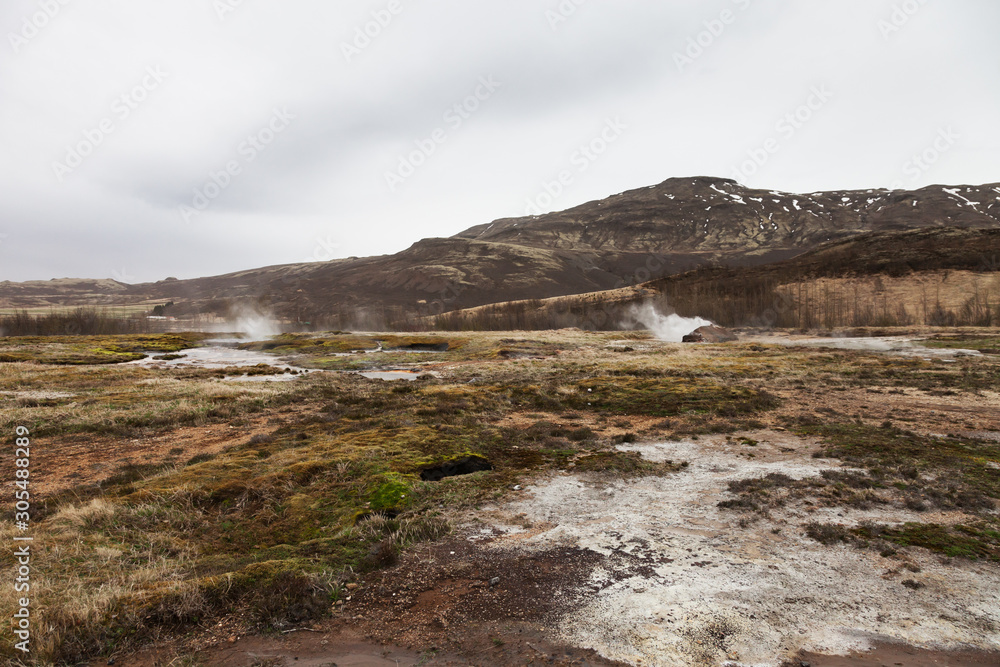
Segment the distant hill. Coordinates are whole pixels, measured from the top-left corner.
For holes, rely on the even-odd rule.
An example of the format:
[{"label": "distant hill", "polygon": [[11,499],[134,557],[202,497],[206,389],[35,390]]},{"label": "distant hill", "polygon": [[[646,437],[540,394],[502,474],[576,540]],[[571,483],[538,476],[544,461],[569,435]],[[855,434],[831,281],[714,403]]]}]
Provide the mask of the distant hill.
[{"label": "distant hill", "polygon": [[746,188],[731,180],[710,178],[670,179],[656,186],[634,190],[557,213],[528,218],[504,219],[469,229],[456,237],[493,242],[503,242],[526,246],[578,250],[586,248],[606,252],[661,252],[665,249],[727,259],[747,258],[738,264],[756,263],[753,258],[795,253],[828,241],[863,232],[930,227],[993,227],[1000,221],[1000,184],[952,187],[932,186],[915,191],[872,190],[823,192],[802,195]]},{"label": "distant hill", "polygon": [[629,322],[631,307],[651,302],[662,311],[708,318],[724,326],[805,327],[893,326],[914,324],[1000,326],[1000,229],[946,228],[872,232],[824,244],[791,259],[752,267],[710,266],[616,289],[569,296],[490,304],[425,319],[429,328],[494,330],[562,328],[615,329]]},{"label": "distant hill", "polygon": [[560,212],[523,218],[504,219],[473,227],[450,238],[425,239],[394,255],[267,267],[212,277],[132,285],[107,280],[0,283],[0,308],[78,304],[116,305],[173,302],[172,313],[180,315],[196,312],[224,313],[236,303],[250,301],[264,305],[283,317],[345,327],[467,308],[485,304],[601,291],[687,271],[700,266],[754,267],[794,257],[825,244],[868,233],[928,228],[994,229],[1000,226],[1000,184],[977,186],[932,186],[914,191],[865,190],[796,194],[746,188],[727,178],[674,178],[657,185],[626,192]]}]

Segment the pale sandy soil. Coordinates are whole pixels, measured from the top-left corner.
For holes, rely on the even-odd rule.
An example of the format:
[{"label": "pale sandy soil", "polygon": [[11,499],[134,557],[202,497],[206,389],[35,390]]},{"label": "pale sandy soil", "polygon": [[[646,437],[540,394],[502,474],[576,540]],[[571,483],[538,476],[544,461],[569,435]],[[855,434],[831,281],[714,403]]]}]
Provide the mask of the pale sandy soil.
[{"label": "pale sandy soil", "polygon": [[[704,438],[696,442],[652,443],[627,447],[655,460],[689,461],[689,468],[670,476],[616,482],[580,474],[559,474],[526,489],[522,499],[483,510],[470,538],[504,536],[488,545],[507,556],[571,546],[600,554],[604,560],[572,591],[574,609],[559,624],[560,637],[568,643],[597,650],[603,656],[636,665],[774,665],[802,649],[835,654],[867,649],[888,638],[936,648],[972,647],[1000,650],[1000,567],[958,560],[945,563],[937,556],[915,549],[906,558],[919,572],[901,569],[901,561],[845,546],[828,548],[804,536],[802,525],[812,519],[854,525],[865,518],[888,523],[912,520],[954,522],[962,515],[931,517],[893,508],[868,511],[788,507],[746,527],[739,526],[739,515],[715,506],[728,496],[726,482],[780,472],[798,479],[841,466],[837,460],[810,458],[817,445],[783,433],[764,433],[754,459],[745,458],[722,438]],[[901,584],[909,578],[926,586],[914,591]]]}]

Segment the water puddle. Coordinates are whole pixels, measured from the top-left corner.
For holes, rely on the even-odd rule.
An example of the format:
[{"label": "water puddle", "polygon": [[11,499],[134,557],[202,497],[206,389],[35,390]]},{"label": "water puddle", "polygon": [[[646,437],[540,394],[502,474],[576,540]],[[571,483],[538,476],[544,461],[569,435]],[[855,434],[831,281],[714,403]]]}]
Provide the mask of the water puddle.
[{"label": "water puddle", "polygon": [[984,356],[978,350],[966,349],[932,348],[924,347],[921,340],[905,337],[882,337],[860,338],[838,337],[816,337],[788,338],[777,336],[758,336],[742,339],[749,342],[784,345],[792,347],[816,347],[836,349],[881,352],[903,356],[923,358],[927,360],[936,359],[948,362],[954,361],[955,357],[977,357]]},{"label": "water puddle", "polygon": [[[265,352],[241,349],[237,346],[247,341],[235,338],[227,339],[209,339],[203,347],[186,349],[174,354],[164,354],[156,352],[145,352],[150,356],[127,364],[155,369],[190,368],[201,369],[248,368],[263,364],[286,372],[278,375],[237,375],[225,377],[225,381],[258,382],[287,382],[310,373],[335,372],[354,374],[367,378],[390,381],[398,380],[413,381],[421,375],[422,371],[404,370],[341,371],[325,371],[297,366],[280,357]],[[383,351],[381,347],[368,352],[378,352]]]},{"label": "water puddle", "polygon": [[418,371],[400,370],[392,370],[388,371],[372,371],[350,372],[370,379],[376,379],[389,381],[398,380],[415,381],[422,373]]},{"label": "water puddle", "polygon": [[233,382],[247,382],[256,383],[279,382],[289,382],[297,379],[301,375],[293,374],[284,374],[280,375],[270,375],[266,376],[254,375],[226,376],[222,381]]},{"label": "water puddle", "polygon": [[265,364],[284,370],[295,370],[308,373],[308,369],[301,368],[285,362],[275,356],[262,352],[240,349],[236,346],[243,341],[236,339],[212,339],[203,347],[186,349],[174,354],[165,355],[161,353],[147,352],[147,358],[127,363],[148,368],[192,368],[215,369],[231,367],[248,367]]},{"label": "water puddle", "polygon": [[447,343],[440,345],[435,345],[429,344],[425,346],[418,344],[414,347],[384,347],[382,342],[378,340],[378,347],[374,349],[359,349],[348,352],[333,353],[328,356],[335,357],[350,357],[360,355],[367,355],[383,353],[402,354],[438,354],[447,351]]}]

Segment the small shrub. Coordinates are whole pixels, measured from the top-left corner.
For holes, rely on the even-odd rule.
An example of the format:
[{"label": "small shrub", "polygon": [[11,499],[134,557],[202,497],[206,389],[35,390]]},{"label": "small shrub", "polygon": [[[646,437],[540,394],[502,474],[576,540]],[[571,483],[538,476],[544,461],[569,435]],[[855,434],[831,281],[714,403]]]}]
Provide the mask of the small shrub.
[{"label": "small shrub", "polygon": [[811,522],[805,525],[805,532],[807,536],[825,545],[832,545],[849,541],[850,537],[849,531],[843,525],[827,524],[822,524],[815,522]]}]

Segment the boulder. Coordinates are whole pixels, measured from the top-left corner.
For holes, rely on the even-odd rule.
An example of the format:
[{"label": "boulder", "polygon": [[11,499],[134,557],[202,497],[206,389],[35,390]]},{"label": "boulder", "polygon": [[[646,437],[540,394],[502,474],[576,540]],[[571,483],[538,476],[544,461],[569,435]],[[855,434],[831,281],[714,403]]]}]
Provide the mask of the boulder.
[{"label": "boulder", "polygon": [[723,327],[712,325],[708,325],[699,328],[682,338],[682,341],[686,343],[718,343],[735,341],[739,338],[733,332]]}]

